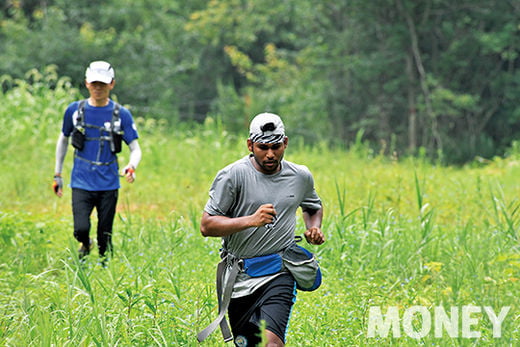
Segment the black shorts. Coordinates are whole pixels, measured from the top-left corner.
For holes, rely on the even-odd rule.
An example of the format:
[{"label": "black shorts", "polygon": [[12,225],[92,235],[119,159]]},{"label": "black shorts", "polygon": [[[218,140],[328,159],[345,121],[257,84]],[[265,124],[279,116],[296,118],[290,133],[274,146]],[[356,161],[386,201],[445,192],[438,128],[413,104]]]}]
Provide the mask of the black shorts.
[{"label": "black shorts", "polygon": [[275,278],[258,289],[250,295],[231,300],[228,310],[229,319],[235,341],[235,345],[241,347],[246,346],[251,347],[255,346],[261,341],[260,334],[260,329],[261,321],[265,321],[267,329],[277,335],[285,344],[285,337],[291,313],[291,310],[296,298],[296,293],[295,282],[292,276],[288,273],[284,273]]}]

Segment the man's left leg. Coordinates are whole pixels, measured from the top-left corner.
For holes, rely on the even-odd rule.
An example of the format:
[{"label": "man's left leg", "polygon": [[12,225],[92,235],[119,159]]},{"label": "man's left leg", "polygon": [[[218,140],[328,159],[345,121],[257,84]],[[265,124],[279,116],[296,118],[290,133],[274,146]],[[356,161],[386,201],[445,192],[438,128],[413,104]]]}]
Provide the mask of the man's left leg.
[{"label": "man's left leg", "polygon": [[97,207],[96,206],[98,217],[97,235],[99,254],[101,257],[105,257],[107,251],[112,254],[112,233],[113,223],[115,215],[118,197],[118,190],[100,192],[100,195]]},{"label": "man's left leg", "polygon": [[281,275],[281,277],[277,286],[278,288],[271,291],[269,298],[262,303],[257,319],[264,320],[266,323],[266,335],[267,342],[266,347],[280,347],[285,346],[285,338],[292,310],[292,307],[296,299],[296,291],[293,277],[288,274]]},{"label": "man's left leg", "polygon": [[266,347],[281,347],[285,346],[284,342],[282,340],[279,336],[267,329],[266,330],[266,336],[267,342]]}]

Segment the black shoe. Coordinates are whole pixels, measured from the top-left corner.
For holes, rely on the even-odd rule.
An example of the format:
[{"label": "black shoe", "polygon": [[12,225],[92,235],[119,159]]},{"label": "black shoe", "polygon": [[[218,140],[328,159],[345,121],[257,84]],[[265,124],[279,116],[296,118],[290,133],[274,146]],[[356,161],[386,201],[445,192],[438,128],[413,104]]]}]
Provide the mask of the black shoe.
[{"label": "black shoe", "polygon": [[83,242],[78,252],[79,258],[79,259],[83,259],[85,256],[89,255],[90,251],[92,247],[92,243],[93,243],[92,239],[89,239],[89,244],[87,247]]},{"label": "black shoe", "polygon": [[108,260],[108,258],[103,256],[104,257],[101,257],[98,263],[102,268],[107,268]]}]

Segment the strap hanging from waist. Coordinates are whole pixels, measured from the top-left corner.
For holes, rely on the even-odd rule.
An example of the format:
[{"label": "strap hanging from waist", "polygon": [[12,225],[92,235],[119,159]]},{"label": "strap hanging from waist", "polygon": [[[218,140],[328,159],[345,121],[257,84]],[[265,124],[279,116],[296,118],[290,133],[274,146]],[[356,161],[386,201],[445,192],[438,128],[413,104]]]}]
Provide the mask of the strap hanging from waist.
[{"label": "strap hanging from waist", "polygon": [[225,343],[233,339],[227,319],[225,317],[230,302],[234,284],[241,266],[241,260],[235,258],[232,264],[229,276],[224,289],[222,283],[228,260],[225,256],[218,265],[217,268],[216,284],[217,288],[218,303],[219,309],[219,314],[217,318],[203,330],[196,335],[199,342],[204,341],[220,324],[220,326]]}]

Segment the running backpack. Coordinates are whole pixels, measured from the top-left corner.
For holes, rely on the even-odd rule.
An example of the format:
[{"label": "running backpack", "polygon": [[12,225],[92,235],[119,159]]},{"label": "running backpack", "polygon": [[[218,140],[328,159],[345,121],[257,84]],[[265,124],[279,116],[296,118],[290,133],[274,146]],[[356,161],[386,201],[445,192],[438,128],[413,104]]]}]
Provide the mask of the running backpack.
[{"label": "running backpack", "polygon": [[[122,143],[123,131],[121,126],[120,113],[120,104],[114,101],[114,107],[110,124],[110,129],[105,129],[109,134],[110,150],[115,154],[120,153],[122,149]],[[87,140],[85,132],[85,127],[91,127],[101,129],[101,127],[86,124],[84,114],[86,99],[79,101],[78,110],[78,116],[76,124],[72,132],[72,146],[78,150],[82,150],[85,142]],[[103,139],[99,138],[100,142]]]}]

